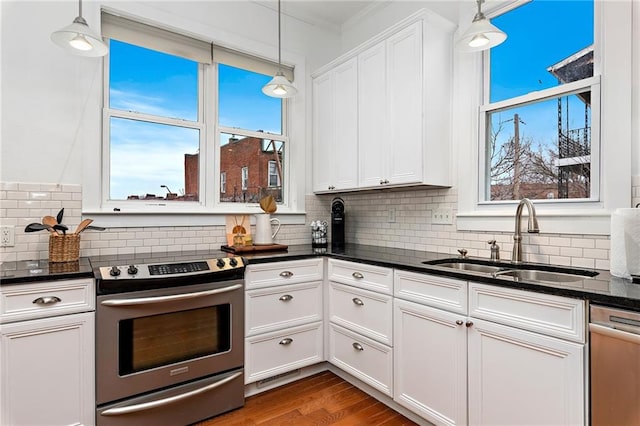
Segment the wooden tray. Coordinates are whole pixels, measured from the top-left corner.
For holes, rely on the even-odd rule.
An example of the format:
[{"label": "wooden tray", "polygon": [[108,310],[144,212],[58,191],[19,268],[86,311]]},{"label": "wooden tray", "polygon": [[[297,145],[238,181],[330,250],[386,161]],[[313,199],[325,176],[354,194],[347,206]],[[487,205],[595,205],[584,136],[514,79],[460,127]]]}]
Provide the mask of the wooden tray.
[{"label": "wooden tray", "polygon": [[271,244],[269,245],[256,245],[236,247],[234,246],[222,245],[221,248],[223,251],[233,253],[248,253],[252,252],[273,251],[285,251],[288,249],[288,245],[278,244]]}]

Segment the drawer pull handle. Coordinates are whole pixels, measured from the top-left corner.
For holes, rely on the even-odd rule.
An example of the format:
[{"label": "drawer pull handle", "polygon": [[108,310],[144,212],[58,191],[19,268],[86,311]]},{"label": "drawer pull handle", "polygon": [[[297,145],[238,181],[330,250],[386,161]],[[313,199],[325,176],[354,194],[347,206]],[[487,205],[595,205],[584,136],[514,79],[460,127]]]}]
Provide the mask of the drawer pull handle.
[{"label": "drawer pull handle", "polygon": [[358,272],[353,272],[352,274],[353,278],[358,279],[363,279],[364,277],[362,273]]},{"label": "drawer pull handle", "polygon": [[61,302],[61,299],[55,296],[49,296],[45,297],[40,297],[34,300],[33,301],[32,303],[39,305],[50,305]]},{"label": "drawer pull handle", "polygon": [[352,345],[355,350],[360,351],[364,351],[364,349],[362,345],[356,342],[355,341]]},{"label": "drawer pull handle", "polygon": [[282,271],[279,275],[284,278],[289,278],[293,276],[294,275],[293,272],[289,271]]},{"label": "drawer pull handle", "polygon": [[463,325],[464,322],[461,320],[456,320],[456,322],[455,322],[458,326]]},{"label": "drawer pull handle", "polygon": [[293,341],[293,339],[289,338],[284,338],[278,343],[281,345],[290,345]]},{"label": "drawer pull handle", "polygon": [[473,326],[473,322],[471,321],[467,321],[465,324],[466,327],[470,327]]},{"label": "drawer pull handle", "polygon": [[279,298],[279,300],[285,302],[289,301],[293,299],[293,296],[289,295],[290,294],[285,294]]},{"label": "drawer pull handle", "polygon": [[353,298],[352,300],[355,305],[360,306],[364,306],[364,302],[361,299],[357,298]]}]

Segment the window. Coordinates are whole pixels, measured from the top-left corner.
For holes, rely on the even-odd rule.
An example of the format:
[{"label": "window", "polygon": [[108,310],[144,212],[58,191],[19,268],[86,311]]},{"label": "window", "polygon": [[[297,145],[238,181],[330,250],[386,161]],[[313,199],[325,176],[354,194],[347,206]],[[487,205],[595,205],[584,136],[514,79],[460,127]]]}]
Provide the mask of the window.
[{"label": "window", "polygon": [[[229,211],[231,201],[242,210],[240,204],[257,203],[270,187],[266,169],[276,155],[282,160],[288,142],[286,116],[286,101],[265,96],[260,90],[277,70],[277,64],[176,33],[103,12],[101,30],[110,43],[110,52],[105,61],[105,89],[103,148],[102,205],[119,211],[123,208],[148,211],[177,212],[199,210]],[[287,175],[280,175],[278,202],[286,202],[281,182],[288,182]],[[265,168],[261,178],[257,173],[248,174],[248,166],[257,171]],[[284,66],[284,72],[292,80],[293,70]]]},{"label": "window", "polygon": [[269,161],[268,166],[268,186],[271,188],[279,187],[280,185],[280,175],[278,169],[278,162],[276,161]]},{"label": "window", "polygon": [[599,134],[591,129],[599,119],[600,80],[594,73],[594,1],[551,1],[531,0],[495,18],[491,21],[508,34],[507,41],[490,50],[488,68],[489,78],[485,79],[485,101],[481,109],[481,127],[485,132],[481,137],[484,141],[484,160],[480,167],[481,179],[480,200],[486,202],[519,200],[524,197],[536,200],[597,200],[599,195]]},{"label": "window", "polygon": [[246,192],[249,188],[249,171],[248,167],[242,167],[241,172],[241,189]]}]

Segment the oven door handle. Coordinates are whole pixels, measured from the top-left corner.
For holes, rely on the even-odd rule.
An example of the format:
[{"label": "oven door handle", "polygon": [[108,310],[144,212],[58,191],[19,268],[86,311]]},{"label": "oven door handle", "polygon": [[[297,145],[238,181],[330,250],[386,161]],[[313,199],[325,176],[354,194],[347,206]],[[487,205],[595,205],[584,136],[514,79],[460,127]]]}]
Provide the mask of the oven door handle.
[{"label": "oven door handle", "polygon": [[101,305],[108,306],[125,306],[146,304],[170,302],[196,298],[219,294],[237,290],[242,288],[242,284],[236,284],[234,285],[218,289],[217,289],[191,293],[170,295],[165,296],[149,297],[129,299],[110,299],[101,301]]},{"label": "oven door handle", "polygon": [[194,390],[181,394],[165,398],[134,405],[122,407],[118,407],[105,410],[99,414],[103,416],[114,416],[130,414],[163,406],[177,402],[211,390],[236,379],[241,376],[244,372],[236,372],[230,376],[216,382]]}]

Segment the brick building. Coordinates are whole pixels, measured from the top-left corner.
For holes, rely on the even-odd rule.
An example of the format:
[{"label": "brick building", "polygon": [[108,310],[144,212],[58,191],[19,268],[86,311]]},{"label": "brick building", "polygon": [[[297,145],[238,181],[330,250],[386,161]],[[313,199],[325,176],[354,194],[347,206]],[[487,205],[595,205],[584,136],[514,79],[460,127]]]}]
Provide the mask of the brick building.
[{"label": "brick building", "polygon": [[282,202],[282,162],[283,158],[282,143],[255,137],[245,137],[240,139],[236,138],[230,138],[228,143],[221,146],[220,159],[221,168],[220,173],[220,199],[224,202],[257,202],[266,195],[272,195],[278,202]]}]

